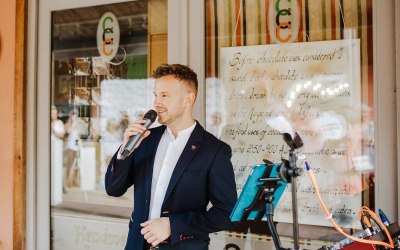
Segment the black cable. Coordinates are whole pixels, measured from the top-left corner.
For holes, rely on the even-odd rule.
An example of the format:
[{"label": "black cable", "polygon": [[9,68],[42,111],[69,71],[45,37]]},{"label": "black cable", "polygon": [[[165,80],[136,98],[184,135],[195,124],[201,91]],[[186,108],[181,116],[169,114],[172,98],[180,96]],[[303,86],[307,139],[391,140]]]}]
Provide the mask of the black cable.
[{"label": "black cable", "polygon": [[267,221],[270,232],[274,242],[275,248],[278,250],[284,250],[286,249],[281,247],[281,243],[278,235],[274,224],[273,221],[273,215],[271,214],[267,214],[266,217],[267,217]]},{"label": "black cable", "polygon": [[368,219],[369,219],[366,215],[362,214],[360,220],[361,225],[364,231],[367,235],[368,236],[372,236],[373,229],[372,226],[370,227],[367,226],[364,220],[364,216],[365,217]]},{"label": "black cable", "polygon": [[387,236],[384,230],[380,225],[375,219],[376,218],[371,217],[368,219],[372,219],[374,221],[375,225],[377,225],[380,231],[376,233],[381,233],[384,238],[385,238],[388,243],[389,241],[388,234]]}]

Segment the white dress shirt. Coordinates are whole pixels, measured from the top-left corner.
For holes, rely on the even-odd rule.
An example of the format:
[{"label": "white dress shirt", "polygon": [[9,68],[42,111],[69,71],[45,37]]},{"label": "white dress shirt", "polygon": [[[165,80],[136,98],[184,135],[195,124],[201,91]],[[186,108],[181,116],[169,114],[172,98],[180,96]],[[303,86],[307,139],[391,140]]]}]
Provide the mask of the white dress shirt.
[{"label": "white dress shirt", "polygon": [[194,124],[188,128],[178,132],[177,138],[174,137],[170,128],[167,127],[162,136],[159,144],[157,150],[154,163],[152,181],[151,192],[150,209],[149,220],[151,219],[160,218],[161,209],[168,186],[174,169],[181,154],[191,134],[195,127],[196,123],[195,121]]}]

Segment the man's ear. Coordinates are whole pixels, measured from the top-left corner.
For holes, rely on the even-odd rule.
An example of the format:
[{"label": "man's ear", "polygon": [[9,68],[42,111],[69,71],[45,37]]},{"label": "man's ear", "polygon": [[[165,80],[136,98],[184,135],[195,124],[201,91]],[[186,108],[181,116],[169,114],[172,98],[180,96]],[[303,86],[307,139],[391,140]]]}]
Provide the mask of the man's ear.
[{"label": "man's ear", "polygon": [[186,104],[192,106],[193,106],[196,98],[196,96],[194,92],[191,91],[187,93],[186,98]]}]

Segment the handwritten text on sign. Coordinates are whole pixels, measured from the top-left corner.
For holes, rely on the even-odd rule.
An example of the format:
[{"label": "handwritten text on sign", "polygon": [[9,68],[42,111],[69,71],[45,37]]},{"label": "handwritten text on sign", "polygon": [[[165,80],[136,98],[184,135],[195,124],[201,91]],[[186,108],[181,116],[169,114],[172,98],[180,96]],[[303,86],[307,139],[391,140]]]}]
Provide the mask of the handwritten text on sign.
[{"label": "handwritten text on sign", "polygon": [[[289,149],[282,139],[282,132],[292,133],[297,132],[305,144],[296,153],[306,155],[316,174],[324,200],[340,225],[354,228],[358,227],[357,212],[361,205],[361,171],[356,170],[351,162],[353,158],[362,156],[360,141],[361,128],[360,71],[359,40],[332,41],[222,48],[221,52],[222,94],[221,99],[224,122],[224,126],[221,133],[221,139],[229,143],[233,151],[232,161],[234,165],[238,191],[240,192],[252,165],[263,163],[263,158],[278,163],[283,158],[287,159]],[[306,175],[298,178],[298,199],[300,224],[329,225],[325,219],[315,194],[315,190]],[[291,201],[290,188],[287,188],[276,209],[275,220],[283,222],[291,222]],[[303,162],[297,161],[298,166],[303,167]]]}]

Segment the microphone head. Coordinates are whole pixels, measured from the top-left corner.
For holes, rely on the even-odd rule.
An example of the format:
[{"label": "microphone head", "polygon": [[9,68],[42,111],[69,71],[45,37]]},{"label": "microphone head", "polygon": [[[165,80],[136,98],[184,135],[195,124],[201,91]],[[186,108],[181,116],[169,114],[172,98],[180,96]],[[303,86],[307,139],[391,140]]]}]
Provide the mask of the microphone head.
[{"label": "microphone head", "polygon": [[149,110],[144,116],[144,119],[148,119],[153,123],[155,120],[157,116],[157,112],[153,110]]}]

